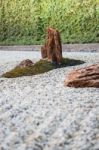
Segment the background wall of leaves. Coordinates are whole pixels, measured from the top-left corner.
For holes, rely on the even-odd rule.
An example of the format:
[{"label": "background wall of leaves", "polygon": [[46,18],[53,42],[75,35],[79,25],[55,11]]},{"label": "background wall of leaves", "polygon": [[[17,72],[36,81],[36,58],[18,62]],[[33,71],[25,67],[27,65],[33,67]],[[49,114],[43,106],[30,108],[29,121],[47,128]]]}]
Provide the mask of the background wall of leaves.
[{"label": "background wall of leaves", "polygon": [[99,42],[99,0],[46,0],[0,0],[0,43],[3,44],[9,43],[16,44],[39,44],[43,43],[44,35],[45,37],[45,32],[47,27],[53,27],[58,29],[61,33],[63,43],[82,43],[95,42]]}]

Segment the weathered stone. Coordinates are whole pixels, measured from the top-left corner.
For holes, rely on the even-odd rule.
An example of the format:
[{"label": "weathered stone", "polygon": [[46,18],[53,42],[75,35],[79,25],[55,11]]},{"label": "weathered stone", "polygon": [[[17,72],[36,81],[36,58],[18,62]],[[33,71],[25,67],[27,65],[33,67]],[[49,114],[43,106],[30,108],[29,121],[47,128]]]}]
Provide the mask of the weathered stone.
[{"label": "weathered stone", "polygon": [[52,62],[56,62],[57,64],[61,64],[62,60],[62,46],[61,42],[60,33],[59,34],[58,30],[50,28],[48,28],[47,33],[46,41],[45,44],[41,49],[42,58],[48,58],[48,60]]},{"label": "weathered stone", "polygon": [[19,68],[29,67],[33,65],[33,62],[31,60],[27,59],[25,60],[23,60],[19,65],[15,66]]},{"label": "weathered stone", "polygon": [[41,49],[41,54],[43,59],[47,58],[47,55],[46,46],[42,46]]},{"label": "weathered stone", "polygon": [[91,65],[91,66],[80,69],[75,70],[70,73],[68,77],[69,78],[65,80],[65,85],[71,87],[77,87],[75,88],[82,87],[94,87],[99,88],[99,64],[94,64],[96,65]]}]

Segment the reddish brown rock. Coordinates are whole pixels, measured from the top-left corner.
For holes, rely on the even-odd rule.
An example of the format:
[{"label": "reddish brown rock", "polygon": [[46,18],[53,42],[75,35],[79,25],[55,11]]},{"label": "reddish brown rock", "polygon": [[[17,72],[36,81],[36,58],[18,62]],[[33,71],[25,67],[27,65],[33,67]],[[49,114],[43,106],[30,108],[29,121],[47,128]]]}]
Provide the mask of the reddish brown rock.
[{"label": "reddish brown rock", "polygon": [[99,64],[94,64],[96,65],[91,65],[91,66],[76,70],[72,71],[69,75],[67,79],[65,81],[65,85],[71,87],[77,87],[75,88],[82,87],[94,87],[99,88]]},{"label": "reddish brown rock", "polygon": [[50,28],[48,28],[47,33],[46,40],[45,44],[41,49],[42,58],[48,58],[48,60],[52,62],[56,62],[57,64],[61,64],[62,58],[62,46],[61,42],[60,33],[59,34],[58,30]]},{"label": "reddish brown rock", "polygon": [[24,60],[17,66],[16,67],[20,68],[29,67],[33,65],[33,62],[31,60],[27,59],[25,60]]},{"label": "reddish brown rock", "polygon": [[43,59],[47,58],[47,55],[46,46],[42,46],[41,49],[41,54]]}]

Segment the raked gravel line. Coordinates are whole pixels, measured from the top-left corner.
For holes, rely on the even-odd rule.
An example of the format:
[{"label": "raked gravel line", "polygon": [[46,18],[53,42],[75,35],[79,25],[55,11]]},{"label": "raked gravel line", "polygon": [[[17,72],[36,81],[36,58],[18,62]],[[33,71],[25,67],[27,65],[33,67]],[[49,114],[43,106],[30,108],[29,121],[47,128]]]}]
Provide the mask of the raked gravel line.
[{"label": "raked gravel line", "polygon": [[[64,56],[71,58],[80,59],[86,61],[85,64],[73,67],[68,67],[54,70],[44,74],[28,77],[23,77],[19,78],[11,79],[0,78],[0,150],[99,150],[99,88],[80,88],[76,89],[74,88],[64,87],[64,80],[70,71],[74,68],[78,68],[99,62],[99,53],[79,53],[64,53]],[[40,52],[6,52],[0,52],[0,74],[14,67],[19,61],[24,59],[29,58],[35,61],[40,59]]]}]

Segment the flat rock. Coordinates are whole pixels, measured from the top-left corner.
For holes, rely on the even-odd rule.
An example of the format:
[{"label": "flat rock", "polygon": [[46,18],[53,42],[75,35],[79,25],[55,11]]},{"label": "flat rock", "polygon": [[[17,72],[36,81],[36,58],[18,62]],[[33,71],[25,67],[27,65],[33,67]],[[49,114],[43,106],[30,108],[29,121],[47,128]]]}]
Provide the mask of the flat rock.
[{"label": "flat rock", "polygon": [[75,88],[82,87],[94,87],[99,88],[99,64],[95,64],[84,68],[78,69],[71,72],[68,77],[65,81],[65,85],[71,87],[77,87]]},{"label": "flat rock", "polygon": [[31,60],[27,59],[25,60],[23,60],[19,65],[15,66],[19,68],[29,67],[33,65],[33,62]]}]

